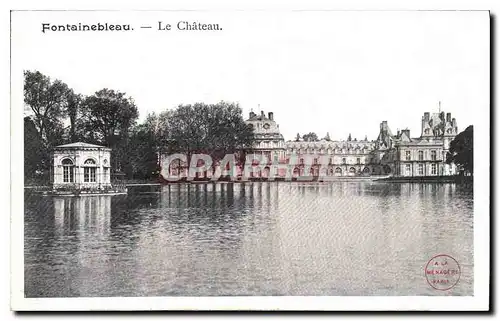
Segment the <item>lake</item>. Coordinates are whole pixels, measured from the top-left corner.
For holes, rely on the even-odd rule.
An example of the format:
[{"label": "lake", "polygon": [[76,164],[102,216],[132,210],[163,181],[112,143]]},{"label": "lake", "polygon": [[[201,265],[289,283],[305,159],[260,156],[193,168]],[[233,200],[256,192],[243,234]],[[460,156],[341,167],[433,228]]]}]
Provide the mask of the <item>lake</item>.
[{"label": "lake", "polygon": [[[25,194],[25,297],[152,296],[291,295],[473,295],[473,196],[471,187],[452,184],[424,184],[369,182],[298,183],[294,182],[249,182],[243,183],[173,184],[152,189],[131,188],[128,195],[68,197],[46,197]],[[435,290],[427,281],[424,270],[430,259],[439,254],[451,255],[459,264],[461,275],[457,284],[448,291]]]}]

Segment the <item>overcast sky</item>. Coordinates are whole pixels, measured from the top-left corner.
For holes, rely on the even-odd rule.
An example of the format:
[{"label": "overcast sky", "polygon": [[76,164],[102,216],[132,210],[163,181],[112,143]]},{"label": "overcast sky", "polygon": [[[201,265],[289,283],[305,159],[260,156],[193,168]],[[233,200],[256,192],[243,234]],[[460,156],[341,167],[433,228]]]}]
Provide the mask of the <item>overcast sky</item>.
[{"label": "overcast sky", "polygon": [[[437,112],[439,100],[443,109],[457,118],[459,131],[476,121],[479,113],[487,113],[489,109],[489,21],[486,12],[297,12],[263,11],[233,12],[14,12],[12,18],[12,74],[17,80],[23,69],[36,70],[65,82],[77,92],[87,95],[105,87],[125,92],[135,99],[142,121],[148,112],[157,112],[183,104],[199,102],[213,103],[222,100],[238,102],[243,109],[246,118],[251,109],[259,113],[258,104],[266,113],[272,110],[286,140],[293,139],[297,133],[317,132],[321,138],[328,131],[332,139],[345,139],[350,132],[352,137],[376,139],[381,120],[387,120],[393,132],[408,127],[414,137],[419,136],[421,116],[425,111]],[[41,32],[42,23],[63,24],[108,23],[132,24],[134,32]],[[224,30],[215,32],[157,31],[158,21],[175,26],[178,21],[218,23]],[[140,29],[141,24],[152,29]]]}]

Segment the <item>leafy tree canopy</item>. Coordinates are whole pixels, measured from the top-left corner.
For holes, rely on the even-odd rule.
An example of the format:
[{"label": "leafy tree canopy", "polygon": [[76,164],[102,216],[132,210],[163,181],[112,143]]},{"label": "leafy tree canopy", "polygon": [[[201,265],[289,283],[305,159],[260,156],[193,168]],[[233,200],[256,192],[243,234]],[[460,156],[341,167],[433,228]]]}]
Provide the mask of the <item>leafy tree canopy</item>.
[{"label": "leafy tree canopy", "polygon": [[53,139],[60,140],[61,131],[63,130],[62,119],[66,112],[67,100],[67,95],[70,90],[66,84],[59,80],[52,81],[49,77],[44,75],[38,71],[24,71],[24,103],[31,109],[33,122],[43,142],[47,147],[51,147]]},{"label": "leafy tree canopy", "polygon": [[86,97],[81,104],[81,110],[82,116],[80,122],[85,134],[92,140],[98,143],[114,147],[117,143],[117,139],[126,136],[138,117],[138,111],[132,98],[125,97],[125,93],[104,88],[93,95]]},{"label": "leafy tree canopy", "polygon": [[465,130],[460,133],[452,140],[450,144],[449,151],[446,158],[447,163],[454,163],[462,167],[464,171],[468,173],[473,174],[473,126],[469,125]]},{"label": "leafy tree canopy", "polygon": [[304,135],[303,134],[302,138],[304,141],[311,142],[319,141],[319,139],[316,133],[312,132],[309,133]]}]

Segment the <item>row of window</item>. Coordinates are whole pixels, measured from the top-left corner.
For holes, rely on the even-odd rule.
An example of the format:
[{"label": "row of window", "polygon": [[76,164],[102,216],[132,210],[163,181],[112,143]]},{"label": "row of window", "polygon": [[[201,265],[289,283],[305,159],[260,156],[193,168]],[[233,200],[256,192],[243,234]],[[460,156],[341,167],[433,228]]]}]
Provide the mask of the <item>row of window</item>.
[{"label": "row of window", "polygon": [[[426,135],[430,134],[430,129],[428,128],[424,130],[424,132]],[[446,131],[447,134],[452,134],[452,129],[450,128],[449,127]]]},{"label": "row of window", "polygon": [[[313,160],[313,164],[317,165],[318,163],[318,158],[314,158]],[[361,164],[361,158],[356,158],[356,164]],[[347,160],[346,158],[342,158],[342,164],[347,164]],[[333,160],[331,157],[328,164],[330,165],[334,164]],[[302,158],[300,158],[299,162],[300,164],[304,164],[304,159]]]},{"label": "row of window", "polygon": [[[424,169],[424,164],[418,164],[417,167],[417,174],[421,176],[423,176],[425,172]],[[410,176],[411,176],[412,172],[412,168],[411,164],[406,164],[405,167],[405,175]],[[431,165],[431,175],[437,175],[437,164],[433,163]]]},{"label": "row of window", "polygon": [[[360,149],[337,149],[333,150],[331,149],[327,149],[326,152],[328,154],[362,154],[366,153],[367,148],[364,148]],[[289,153],[294,154],[292,153],[304,154],[302,153],[309,154],[325,154],[325,149],[297,149],[291,148]]]},{"label": "row of window", "polygon": [[282,147],[283,145],[283,143],[281,143],[278,141],[263,141],[258,145],[262,148],[273,148]]},{"label": "row of window", "polygon": [[[64,166],[63,169],[63,182],[67,183],[71,183],[75,182],[74,177],[74,167],[68,166]],[[84,182],[96,182],[96,167],[84,167]],[[108,168],[104,168],[104,174],[106,177]]]},{"label": "row of window", "polygon": [[[327,171],[327,172],[329,175],[338,174],[342,174],[342,172],[343,172],[341,168],[338,167],[334,169],[332,168]],[[295,168],[293,172],[295,174],[304,174],[304,169]],[[311,174],[319,175],[319,170],[314,168],[311,168],[310,171]],[[348,170],[349,173],[355,173],[357,172],[355,168],[354,167],[350,167]],[[367,167],[365,167],[362,172],[367,174],[370,173],[370,169]]]},{"label": "row of window", "polygon": [[[271,161],[271,155],[272,155],[270,151],[265,151],[267,152],[263,152],[263,155],[267,157],[268,161]],[[273,157],[274,161],[278,161],[279,157],[280,156],[276,153],[274,153]],[[348,164],[347,162],[347,158],[342,158],[341,161],[343,165]],[[315,164],[315,165],[319,163],[318,158],[314,158],[313,160],[313,164]],[[331,165],[334,164],[333,158],[329,158],[329,163],[327,164]],[[356,164],[361,164],[361,158],[357,157],[359,158],[356,158]],[[300,164],[304,164],[305,161],[304,158],[300,158],[299,161]]]},{"label": "row of window", "polygon": [[[66,158],[61,162],[63,166],[70,166],[74,165],[73,161],[70,159]],[[87,165],[95,165],[96,163],[94,159],[88,158],[90,159],[85,160],[84,164]]]},{"label": "row of window", "polygon": [[[74,183],[74,162],[70,159],[66,158],[61,162],[63,166],[63,182],[68,183]],[[96,164],[95,160],[89,158],[89,159],[85,160],[84,165],[88,165],[89,167],[84,167],[84,182],[96,182],[96,167],[90,167]],[[104,168],[104,174],[107,175],[107,168]]]},{"label": "row of window", "polygon": [[[437,151],[435,150],[431,150],[431,159],[432,161],[436,161],[437,159]],[[409,161],[409,160],[413,160],[412,159],[411,151],[405,151],[405,159]],[[418,151],[418,159],[419,161],[423,161],[424,159],[424,152],[422,151]]]}]

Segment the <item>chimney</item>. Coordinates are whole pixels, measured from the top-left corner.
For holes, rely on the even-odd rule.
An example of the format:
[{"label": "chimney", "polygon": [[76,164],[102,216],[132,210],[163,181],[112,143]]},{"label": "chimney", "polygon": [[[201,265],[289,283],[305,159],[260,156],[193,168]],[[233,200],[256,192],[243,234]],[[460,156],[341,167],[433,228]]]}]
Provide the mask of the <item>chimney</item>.
[{"label": "chimney", "polygon": [[273,113],[274,112],[268,112],[268,117],[270,120],[274,120]]},{"label": "chimney", "polygon": [[264,111],[261,110],[261,116],[264,117],[265,117],[265,115]]},{"label": "chimney", "polygon": [[457,127],[456,118],[452,118],[452,127],[455,128]]},{"label": "chimney", "polygon": [[382,121],[380,125],[380,128],[381,132],[387,132],[387,127],[388,129],[387,122],[388,121]]},{"label": "chimney", "polygon": [[449,123],[451,122],[451,113],[447,113],[446,116],[446,122]]},{"label": "chimney", "polygon": [[425,112],[424,115],[424,119],[427,123],[430,119],[430,113],[429,112]]}]

